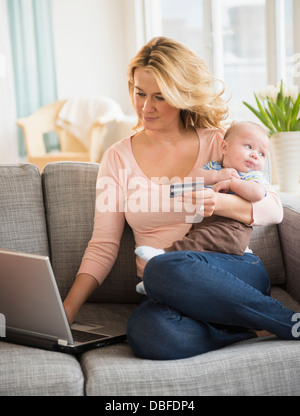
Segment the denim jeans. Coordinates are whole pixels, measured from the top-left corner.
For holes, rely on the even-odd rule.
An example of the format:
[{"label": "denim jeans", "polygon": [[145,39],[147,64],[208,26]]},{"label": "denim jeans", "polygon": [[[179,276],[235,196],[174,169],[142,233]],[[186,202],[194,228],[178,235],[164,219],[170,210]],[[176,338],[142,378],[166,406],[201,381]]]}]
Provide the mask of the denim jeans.
[{"label": "denim jeans", "polygon": [[128,341],[135,355],[141,358],[167,360],[185,358],[211,351],[236,342],[256,337],[254,329],[264,329],[283,339],[295,339],[292,335],[292,317],[294,312],[286,308],[279,302],[270,297],[270,283],[265,267],[257,256],[247,253],[241,256],[207,252],[178,251],[164,254],[152,258],[145,267],[143,280],[147,295],[129,318],[127,329]]}]

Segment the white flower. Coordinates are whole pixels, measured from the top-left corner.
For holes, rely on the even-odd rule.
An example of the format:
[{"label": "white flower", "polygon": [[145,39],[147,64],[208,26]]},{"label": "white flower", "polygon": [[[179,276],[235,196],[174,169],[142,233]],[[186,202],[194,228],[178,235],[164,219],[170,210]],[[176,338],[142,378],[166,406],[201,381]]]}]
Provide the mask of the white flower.
[{"label": "white flower", "polygon": [[264,100],[264,99],[266,96],[265,89],[262,89],[258,91],[257,90],[256,94],[259,100]]},{"label": "white flower", "polygon": [[261,90],[255,95],[257,102],[257,109],[251,105],[245,102],[243,102],[262,123],[265,126],[270,130],[270,136],[276,132],[289,131],[300,131],[300,96],[298,86],[286,86],[282,81],[274,85],[268,85],[265,89]]},{"label": "white flower", "polygon": [[280,85],[276,85],[276,86],[269,85],[267,88],[267,97],[271,98],[271,100],[275,102],[280,91]]},{"label": "white flower", "polygon": [[295,102],[297,99],[299,94],[299,90],[298,86],[295,85],[293,86],[288,87],[287,92],[288,90],[288,96],[290,96],[292,100],[292,102]]},{"label": "white flower", "polygon": [[[257,97],[261,100],[263,100],[267,98],[271,99],[274,102],[276,102],[278,95],[280,91],[281,83],[279,82],[275,85],[268,85],[263,89],[257,92]],[[289,86],[283,84],[283,98],[290,97],[293,103],[297,100],[299,93],[299,89],[297,85]]]},{"label": "white flower", "polygon": [[280,91],[280,86],[275,85],[267,85],[267,87],[261,90],[257,93],[258,98],[262,100],[269,98],[273,101],[275,102],[277,99],[278,94]]},{"label": "white flower", "polygon": [[[292,86],[288,86],[284,84],[283,85],[283,98],[291,97],[292,102],[295,102],[297,99],[299,93],[298,86],[294,85]],[[279,83],[279,87],[280,89],[280,85]]]}]

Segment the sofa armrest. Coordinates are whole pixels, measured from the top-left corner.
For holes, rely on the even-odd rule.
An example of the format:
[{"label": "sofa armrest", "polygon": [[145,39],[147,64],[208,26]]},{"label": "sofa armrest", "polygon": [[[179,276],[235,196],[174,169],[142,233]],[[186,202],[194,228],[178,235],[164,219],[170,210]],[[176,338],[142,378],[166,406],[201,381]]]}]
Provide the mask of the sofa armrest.
[{"label": "sofa armrest", "polygon": [[283,222],[278,225],[278,229],[282,251],[283,258],[286,275],[286,291],[300,303],[300,254],[299,250],[300,246],[300,199],[286,194],[281,193],[280,196],[284,210]]}]

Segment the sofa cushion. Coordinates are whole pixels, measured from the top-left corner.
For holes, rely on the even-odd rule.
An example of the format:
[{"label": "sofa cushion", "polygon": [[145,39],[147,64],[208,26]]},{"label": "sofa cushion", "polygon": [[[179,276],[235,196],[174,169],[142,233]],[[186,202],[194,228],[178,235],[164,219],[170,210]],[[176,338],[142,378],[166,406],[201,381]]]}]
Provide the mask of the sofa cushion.
[{"label": "sofa cushion", "polygon": [[86,395],[115,396],[173,396],[179,395],[184,396],[257,395],[299,395],[300,391],[299,382],[300,363],[298,358],[299,344],[295,341],[282,341],[274,337],[258,338],[229,346],[222,349],[186,359],[169,361],[158,361],[139,359],[134,356],[127,344],[118,344],[99,350],[93,350],[86,353],[81,357],[81,364],[86,377]]},{"label": "sofa cushion", "polygon": [[[45,205],[49,234],[49,241],[52,266],[62,298],[66,296],[73,283],[79,268],[85,250],[92,234],[94,217],[96,182],[99,165],[90,163],[72,162],[57,162],[46,166],[42,175],[43,181]],[[99,289],[94,292],[89,301],[94,302],[119,302],[127,303],[138,301],[139,297],[134,289],[137,282],[134,249],[134,242],[131,229],[126,224],[120,247],[119,255],[111,271]]]},{"label": "sofa cushion", "polygon": [[251,240],[249,246],[253,252],[255,254],[260,258],[266,268],[272,285],[276,285],[285,283],[286,278],[281,248],[279,238],[277,225],[271,225],[269,226],[261,226],[253,227],[253,232]]},{"label": "sofa cushion", "polygon": [[285,290],[281,287],[279,286],[272,286],[271,291],[271,297],[275,299],[280,301],[285,307],[290,309],[296,312],[300,312],[300,303],[294,298]]},{"label": "sofa cushion", "polygon": [[300,235],[300,198],[282,193],[280,194],[284,207],[284,217],[282,222],[279,226],[279,231],[281,246],[282,247],[284,263],[286,272],[287,282],[285,287],[288,292],[300,302],[300,290],[299,267],[299,257]]},{"label": "sofa cushion", "polygon": [[77,359],[72,356],[57,352],[53,352],[6,343],[0,341],[0,396],[79,396],[84,395],[84,379],[82,371]]},{"label": "sofa cushion", "polygon": [[[272,336],[238,343],[213,352],[182,360],[162,361],[140,359],[135,357],[126,342],[96,350],[88,351],[81,356],[80,361],[86,380],[86,395],[117,396],[146,396],[201,395],[299,395],[300,390],[297,370],[300,366],[297,358],[299,345],[296,341],[282,341]],[[126,320],[133,309],[131,305],[113,305],[85,304],[79,313],[79,319],[97,324],[104,320],[112,323],[118,319]],[[282,302],[284,306],[300,313],[300,305],[280,287],[272,287],[272,297]],[[290,374],[288,380],[283,374]]]},{"label": "sofa cushion", "polygon": [[44,213],[43,197],[42,190],[40,173],[37,167],[31,164],[21,164],[19,165],[0,165],[0,247],[34,254],[49,255],[49,251],[45,218]]},{"label": "sofa cushion", "polygon": [[89,324],[101,325],[105,324],[106,327],[110,327],[114,332],[115,328],[117,330],[121,327],[126,328],[129,317],[137,305],[132,303],[128,304],[122,303],[108,303],[90,302],[86,302],[81,308],[76,317],[76,321],[77,321]]}]

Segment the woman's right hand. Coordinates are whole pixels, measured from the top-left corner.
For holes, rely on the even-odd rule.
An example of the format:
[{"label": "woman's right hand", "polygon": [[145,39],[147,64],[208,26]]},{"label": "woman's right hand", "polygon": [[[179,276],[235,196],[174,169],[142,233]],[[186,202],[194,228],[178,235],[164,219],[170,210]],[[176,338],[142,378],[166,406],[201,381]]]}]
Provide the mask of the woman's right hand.
[{"label": "woman's right hand", "polygon": [[225,193],[216,192],[210,188],[204,188],[204,190],[190,193],[189,197],[186,193],[186,203],[187,199],[192,197],[192,203],[196,208],[195,212],[205,217],[209,217],[214,214],[237,220],[248,225],[253,222],[252,215],[252,204],[239,196]]},{"label": "woman's right hand", "polygon": [[199,214],[204,217],[210,217],[214,212],[216,207],[217,201],[217,193],[210,188],[205,188],[200,191],[189,192],[178,198],[189,206],[192,206],[197,214]]},{"label": "woman's right hand", "polygon": [[216,207],[217,201],[217,194],[213,189],[209,188],[204,188],[203,195],[203,213],[199,213],[205,217],[209,217],[213,215]]}]

